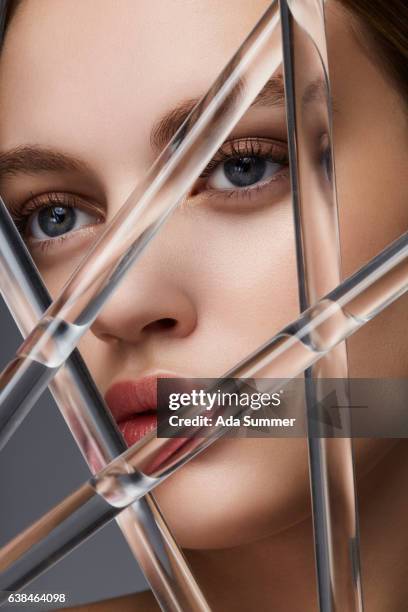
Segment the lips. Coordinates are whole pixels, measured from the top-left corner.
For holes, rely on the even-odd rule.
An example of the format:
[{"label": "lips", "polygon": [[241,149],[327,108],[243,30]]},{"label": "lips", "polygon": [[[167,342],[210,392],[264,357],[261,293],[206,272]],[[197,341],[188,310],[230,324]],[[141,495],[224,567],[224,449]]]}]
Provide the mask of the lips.
[{"label": "lips", "polygon": [[150,376],[135,380],[128,380],[117,382],[109,388],[105,396],[107,404],[125,439],[128,446],[133,445],[157,426],[157,376]]},{"label": "lips", "polygon": [[[106,402],[128,446],[132,446],[151,431],[157,427],[157,380],[165,378],[179,378],[172,374],[162,374],[154,376],[148,376],[135,380],[126,380],[115,383],[109,388],[105,395]],[[181,454],[198,443],[193,439],[180,437],[176,439],[170,439],[157,455],[152,460],[151,464],[145,467],[145,472],[149,473],[163,468],[172,461],[176,461]]]}]

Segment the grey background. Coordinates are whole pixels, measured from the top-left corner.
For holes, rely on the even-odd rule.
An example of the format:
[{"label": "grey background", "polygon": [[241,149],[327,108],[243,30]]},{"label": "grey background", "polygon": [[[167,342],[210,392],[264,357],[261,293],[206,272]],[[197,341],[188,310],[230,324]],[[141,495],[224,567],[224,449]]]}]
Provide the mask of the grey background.
[{"label": "grey background", "polygon": [[[88,478],[89,471],[48,391],[42,397],[0,456],[0,546],[8,541],[22,529],[28,526]],[[120,532],[115,523],[113,521],[26,588],[27,593],[67,593],[67,607],[146,589],[146,583]],[[0,296],[0,364],[1,370],[12,357],[22,339],[3,301]],[[42,609],[31,606],[4,606],[1,610]]]}]

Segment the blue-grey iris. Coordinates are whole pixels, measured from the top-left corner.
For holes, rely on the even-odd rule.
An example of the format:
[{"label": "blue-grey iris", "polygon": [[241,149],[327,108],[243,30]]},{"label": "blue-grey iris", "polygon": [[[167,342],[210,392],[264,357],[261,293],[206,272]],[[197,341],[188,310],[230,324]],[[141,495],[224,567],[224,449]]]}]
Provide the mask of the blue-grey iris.
[{"label": "blue-grey iris", "polygon": [[223,169],[226,177],[235,187],[244,187],[249,186],[261,180],[265,174],[267,161],[260,157],[243,157],[239,158],[234,158],[225,162]]},{"label": "blue-grey iris", "polygon": [[41,209],[38,214],[38,224],[41,230],[49,237],[56,237],[64,234],[73,229],[76,221],[76,214],[74,209],[68,207],[56,206]]}]

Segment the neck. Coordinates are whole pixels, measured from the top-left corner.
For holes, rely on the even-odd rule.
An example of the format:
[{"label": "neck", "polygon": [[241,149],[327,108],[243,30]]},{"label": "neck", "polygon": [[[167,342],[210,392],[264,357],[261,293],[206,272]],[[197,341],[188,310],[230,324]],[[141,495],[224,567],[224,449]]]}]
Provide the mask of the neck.
[{"label": "neck", "polygon": [[315,612],[317,608],[315,588],[314,559],[311,519],[309,519],[277,535],[235,548],[219,550],[202,550],[186,551],[187,557],[204,593],[208,598],[211,609],[227,612],[238,612],[250,610],[299,610],[299,602],[302,602],[302,612]]},{"label": "neck", "polygon": [[393,441],[388,440],[383,442],[386,449],[391,441],[393,446],[377,465],[362,479],[358,487],[359,509],[360,517],[362,581],[366,609],[375,612],[400,612],[405,609],[408,598],[408,584],[406,574],[408,551],[407,509],[408,505],[408,440]]}]

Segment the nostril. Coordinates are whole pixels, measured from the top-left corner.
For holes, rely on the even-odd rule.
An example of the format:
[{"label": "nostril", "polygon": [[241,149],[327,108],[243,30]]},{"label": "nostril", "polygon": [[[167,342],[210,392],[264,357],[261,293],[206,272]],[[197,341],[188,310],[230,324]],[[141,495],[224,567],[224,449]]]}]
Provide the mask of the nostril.
[{"label": "nostril", "polygon": [[158,325],[159,324],[161,328],[166,329],[170,329],[176,326],[177,325],[177,321],[175,319],[171,318],[163,318],[158,321]]},{"label": "nostril", "polygon": [[163,318],[157,320],[150,323],[144,327],[144,331],[148,331],[152,332],[157,331],[157,332],[169,330],[173,328],[177,325],[177,320],[172,318]]}]

